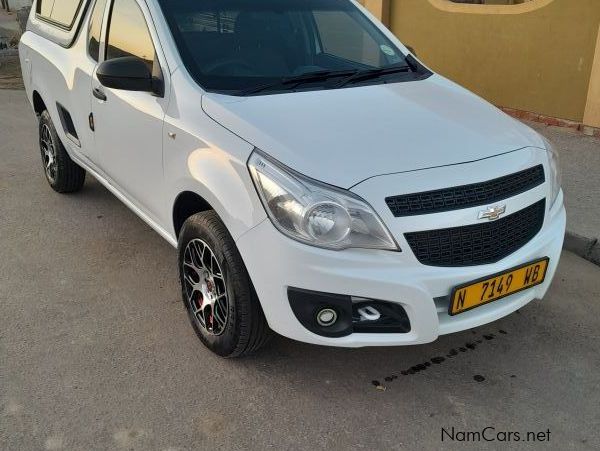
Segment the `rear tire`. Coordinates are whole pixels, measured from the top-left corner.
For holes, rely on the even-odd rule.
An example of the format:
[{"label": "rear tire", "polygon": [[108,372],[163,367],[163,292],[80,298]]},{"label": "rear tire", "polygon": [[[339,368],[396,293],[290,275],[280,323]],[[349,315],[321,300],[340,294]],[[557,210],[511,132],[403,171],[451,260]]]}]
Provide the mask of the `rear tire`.
[{"label": "rear tire", "polygon": [[39,140],[44,172],[49,185],[57,192],[62,193],[67,193],[79,191],[83,186],[86,174],[85,170],[72,161],[60,140],[48,111],[44,110],[40,116],[39,121]]},{"label": "rear tire", "polygon": [[178,260],[183,300],[193,327],[203,344],[219,356],[230,358],[249,355],[264,346],[271,334],[259,301],[236,245],[223,223],[214,211],[206,211],[192,216],[186,220],[181,231],[178,244],[179,254]]}]

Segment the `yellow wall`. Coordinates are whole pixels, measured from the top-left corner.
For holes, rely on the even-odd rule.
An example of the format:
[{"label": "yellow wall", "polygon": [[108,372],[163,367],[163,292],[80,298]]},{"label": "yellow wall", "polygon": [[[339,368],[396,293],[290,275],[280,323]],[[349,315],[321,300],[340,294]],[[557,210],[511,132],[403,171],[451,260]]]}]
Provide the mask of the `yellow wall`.
[{"label": "yellow wall", "polygon": [[390,0],[358,0],[362,5],[366,7],[369,11],[383,23],[387,26],[389,25],[390,5]]},{"label": "yellow wall", "polygon": [[464,5],[441,0],[390,0],[390,28],[404,43],[413,47],[424,62],[437,71],[498,105],[578,121],[584,118],[600,20],[600,0],[536,0],[513,6]]},{"label": "yellow wall", "polygon": [[588,98],[584,118],[584,124],[591,126],[600,128],[600,27],[599,27],[596,50],[588,94]]}]

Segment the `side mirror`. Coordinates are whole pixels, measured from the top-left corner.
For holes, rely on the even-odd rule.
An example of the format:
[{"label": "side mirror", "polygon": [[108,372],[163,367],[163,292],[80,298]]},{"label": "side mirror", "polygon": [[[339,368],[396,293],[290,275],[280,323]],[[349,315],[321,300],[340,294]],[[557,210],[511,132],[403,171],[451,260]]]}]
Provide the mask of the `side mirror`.
[{"label": "side mirror", "polygon": [[98,79],[103,86],[116,89],[132,91],[150,92],[158,96],[162,96],[162,80],[153,76],[151,70],[146,62],[138,57],[128,56],[107,60],[100,64],[96,73]]}]

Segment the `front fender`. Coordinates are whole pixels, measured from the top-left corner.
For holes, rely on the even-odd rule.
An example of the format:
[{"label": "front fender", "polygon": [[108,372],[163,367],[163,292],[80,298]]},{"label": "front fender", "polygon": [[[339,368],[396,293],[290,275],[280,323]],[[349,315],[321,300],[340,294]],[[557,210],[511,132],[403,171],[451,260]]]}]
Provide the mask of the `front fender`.
[{"label": "front fender", "polygon": [[247,160],[255,147],[250,144],[208,117],[199,106],[201,102],[201,93],[182,76],[180,70],[173,75],[175,79],[173,85],[178,87],[173,94],[165,120],[165,136],[163,145],[165,180],[168,180],[166,198],[167,217],[171,218],[170,223],[170,231],[175,237],[175,228],[173,222],[173,208],[178,197],[182,192],[189,191],[201,196],[218,214],[235,240],[264,220],[267,217],[254,186],[247,167]]},{"label": "front fender", "polygon": [[[265,211],[256,193],[245,164],[222,158],[215,151],[198,149],[190,153],[187,160],[186,169],[187,174],[174,181],[168,200],[171,216],[178,197],[182,192],[192,192],[203,198],[217,213],[235,240],[267,218]],[[174,237],[176,235],[173,221],[171,221],[170,230]]]},{"label": "front fender", "polygon": [[182,192],[189,191],[201,196],[218,214],[235,240],[267,218],[266,214],[256,191],[247,167],[247,161],[253,150],[254,146],[210,118],[202,109],[202,89],[182,70],[176,70],[172,75],[172,92],[168,110],[165,117],[163,150],[164,154],[164,178],[168,181],[166,197],[168,216],[170,220],[170,230],[175,234],[172,214],[176,199]]}]

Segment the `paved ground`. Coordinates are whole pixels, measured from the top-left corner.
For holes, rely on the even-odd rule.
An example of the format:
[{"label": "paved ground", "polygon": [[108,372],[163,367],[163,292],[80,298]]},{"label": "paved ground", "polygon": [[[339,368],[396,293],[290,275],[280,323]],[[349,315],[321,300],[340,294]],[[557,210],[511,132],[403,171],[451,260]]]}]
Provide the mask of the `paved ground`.
[{"label": "paved ground", "polygon": [[[433,344],[415,347],[350,350],[323,348],[275,338],[267,349],[255,357],[238,361],[219,360],[198,344],[179,299],[174,250],[95,181],[90,179],[81,193],[64,197],[48,189],[41,171],[35,136],[35,121],[20,91],[0,91],[0,438],[1,450],[69,449],[77,450],[291,449],[437,449],[450,443],[441,443],[442,428],[477,432],[490,425],[498,431],[550,432],[550,443],[537,443],[541,449],[597,449],[600,445],[600,335],[597,319],[600,315],[600,268],[566,252],[548,298],[494,324],[441,339]],[[469,444],[468,449],[499,448],[500,442]],[[386,390],[376,389],[372,381],[378,381]],[[464,450],[464,442],[450,447]],[[453,348],[458,355],[447,357]]]},{"label": "paved ground", "polygon": [[[16,55],[16,48],[20,34],[20,28],[17,19],[17,13],[8,13],[0,8],[0,89],[22,89],[23,85],[22,81],[18,55]],[[6,50],[5,47],[12,47],[10,50]]]},{"label": "paved ground", "polygon": [[565,201],[568,212],[568,227],[570,231],[587,238],[600,239],[600,215],[598,211],[600,195],[600,139],[585,135],[578,131],[562,127],[554,127],[528,121],[527,125],[534,128],[551,140],[559,151],[563,176],[563,189],[565,193]]},{"label": "paved ground", "polygon": [[17,13],[13,11],[9,12],[5,11],[4,9],[0,9],[0,36],[10,35],[10,36],[19,34],[21,30],[17,20]]},{"label": "paved ground", "polygon": [[22,81],[19,57],[12,52],[4,52],[0,51],[0,89],[23,89],[24,86]]},{"label": "paved ground", "polygon": [[2,44],[13,44],[16,40],[17,42],[21,32],[20,27],[17,21],[17,13],[8,13],[2,9],[0,9],[0,48],[4,48]]}]

